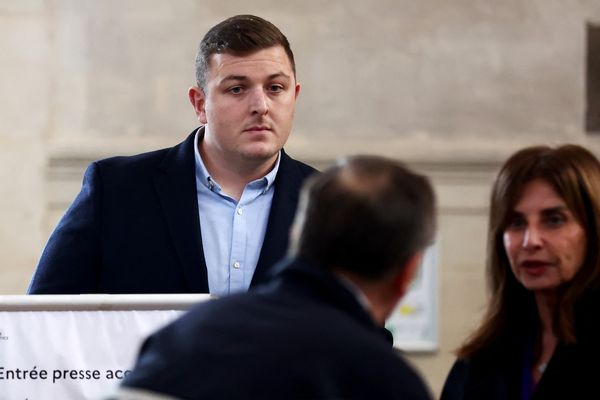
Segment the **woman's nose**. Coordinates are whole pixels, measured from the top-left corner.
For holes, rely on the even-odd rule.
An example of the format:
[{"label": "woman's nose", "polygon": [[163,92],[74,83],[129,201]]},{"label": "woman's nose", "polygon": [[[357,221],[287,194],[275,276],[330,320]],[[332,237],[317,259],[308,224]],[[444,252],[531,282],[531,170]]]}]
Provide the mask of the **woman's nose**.
[{"label": "woman's nose", "polygon": [[527,249],[531,249],[541,247],[542,243],[542,233],[539,228],[534,226],[530,226],[525,230],[525,234],[523,238],[523,248]]}]

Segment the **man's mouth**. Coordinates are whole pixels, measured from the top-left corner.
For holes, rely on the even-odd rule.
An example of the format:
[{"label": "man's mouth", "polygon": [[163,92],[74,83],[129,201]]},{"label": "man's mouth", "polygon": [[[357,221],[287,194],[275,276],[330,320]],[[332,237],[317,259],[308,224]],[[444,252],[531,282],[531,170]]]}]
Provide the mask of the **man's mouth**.
[{"label": "man's mouth", "polygon": [[264,125],[255,125],[257,126],[252,126],[243,130],[246,132],[258,132],[269,131],[272,129],[268,126]]}]

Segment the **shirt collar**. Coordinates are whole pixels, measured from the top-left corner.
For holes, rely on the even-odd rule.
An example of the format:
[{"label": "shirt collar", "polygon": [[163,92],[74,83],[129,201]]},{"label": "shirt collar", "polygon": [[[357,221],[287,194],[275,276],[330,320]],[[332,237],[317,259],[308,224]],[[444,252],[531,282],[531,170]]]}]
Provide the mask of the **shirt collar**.
[{"label": "shirt collar", "polygon": [[[202,128],[199,128],[196,132],[194,140],[194,148],[196,171],[196,176],[203,185],[213,191],[221,191],[221,187],[210,175],[202,159],[199,149],[199,143],[203,135]],[[248,184],[254,187],[264,186],[264,192],[266,192],[270,189],[274,182],[279,168],[281,157],[281,151],[279,151],[275,165],[265,176]]]},{"label": "shirt collar", "polygon": [[274,166],[269,173],[266,174],[263,179],[266,179],[266,183],[265,192],[269,190],[273,184],[275,180],[279,168],[281,157],[281,149],[278,153],[275,165]]},{"label": "shirt collar", "polygon": [[195,167],[197,180],[206,187],[210,190],[221,191],[221,187],[210,176],[203,161],[199,151],[199,143],[200,139],[203,135],[203,131],[202,133],[200,127],[196,132],[194,140]]},{"label": "shirt collar", "polygon": [[350,292],[354,295],[357,300],[371,316],[371,308],[372,310],[371,304],[368,298],[356,284],[349,279],[342,275],[336,274],[336,277],[342,286],[343,286]]}]

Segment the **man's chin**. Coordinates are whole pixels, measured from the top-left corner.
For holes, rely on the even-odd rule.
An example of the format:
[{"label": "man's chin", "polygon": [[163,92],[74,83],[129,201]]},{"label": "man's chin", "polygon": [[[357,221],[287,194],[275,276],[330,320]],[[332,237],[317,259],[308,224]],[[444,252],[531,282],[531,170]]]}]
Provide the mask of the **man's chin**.
[{"label": "man's chin", "polygon": [[264,148],[259,148],[247,149],[241,153],[242,157],[248,161],[261,162],[274,161],[280,149],[269,147],[271,148],[266,148],[262,147]]}]

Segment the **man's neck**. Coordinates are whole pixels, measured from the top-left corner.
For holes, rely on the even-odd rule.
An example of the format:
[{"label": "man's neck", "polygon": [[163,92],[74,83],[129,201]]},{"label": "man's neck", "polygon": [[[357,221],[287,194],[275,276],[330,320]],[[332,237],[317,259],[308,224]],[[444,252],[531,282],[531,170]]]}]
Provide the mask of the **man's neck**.
[{"label": "man's neck", "polygon": [[341,279],[349,283],[360,292],[368,304],[367,310],[377,325],[384,326],[387,318],[397,303],[398,298],[394,296],[391,290],[383,282],[376,283],[367,281],[349,272],[338,269],[333,269],[334,273]]},{"label": "man's neck", "polygon": [[277,160],[278,154],[266,159],[259,159],[255,160],[238,158],[234,160],[229,160],[213,154],[207,148],[203,140],[198,142],[200,155],[207,170],[210,175],[220,186],[223,192],[235,199],[239,201],[246,185],[250,182],[263,177],[269,173],[273,168]]}]

